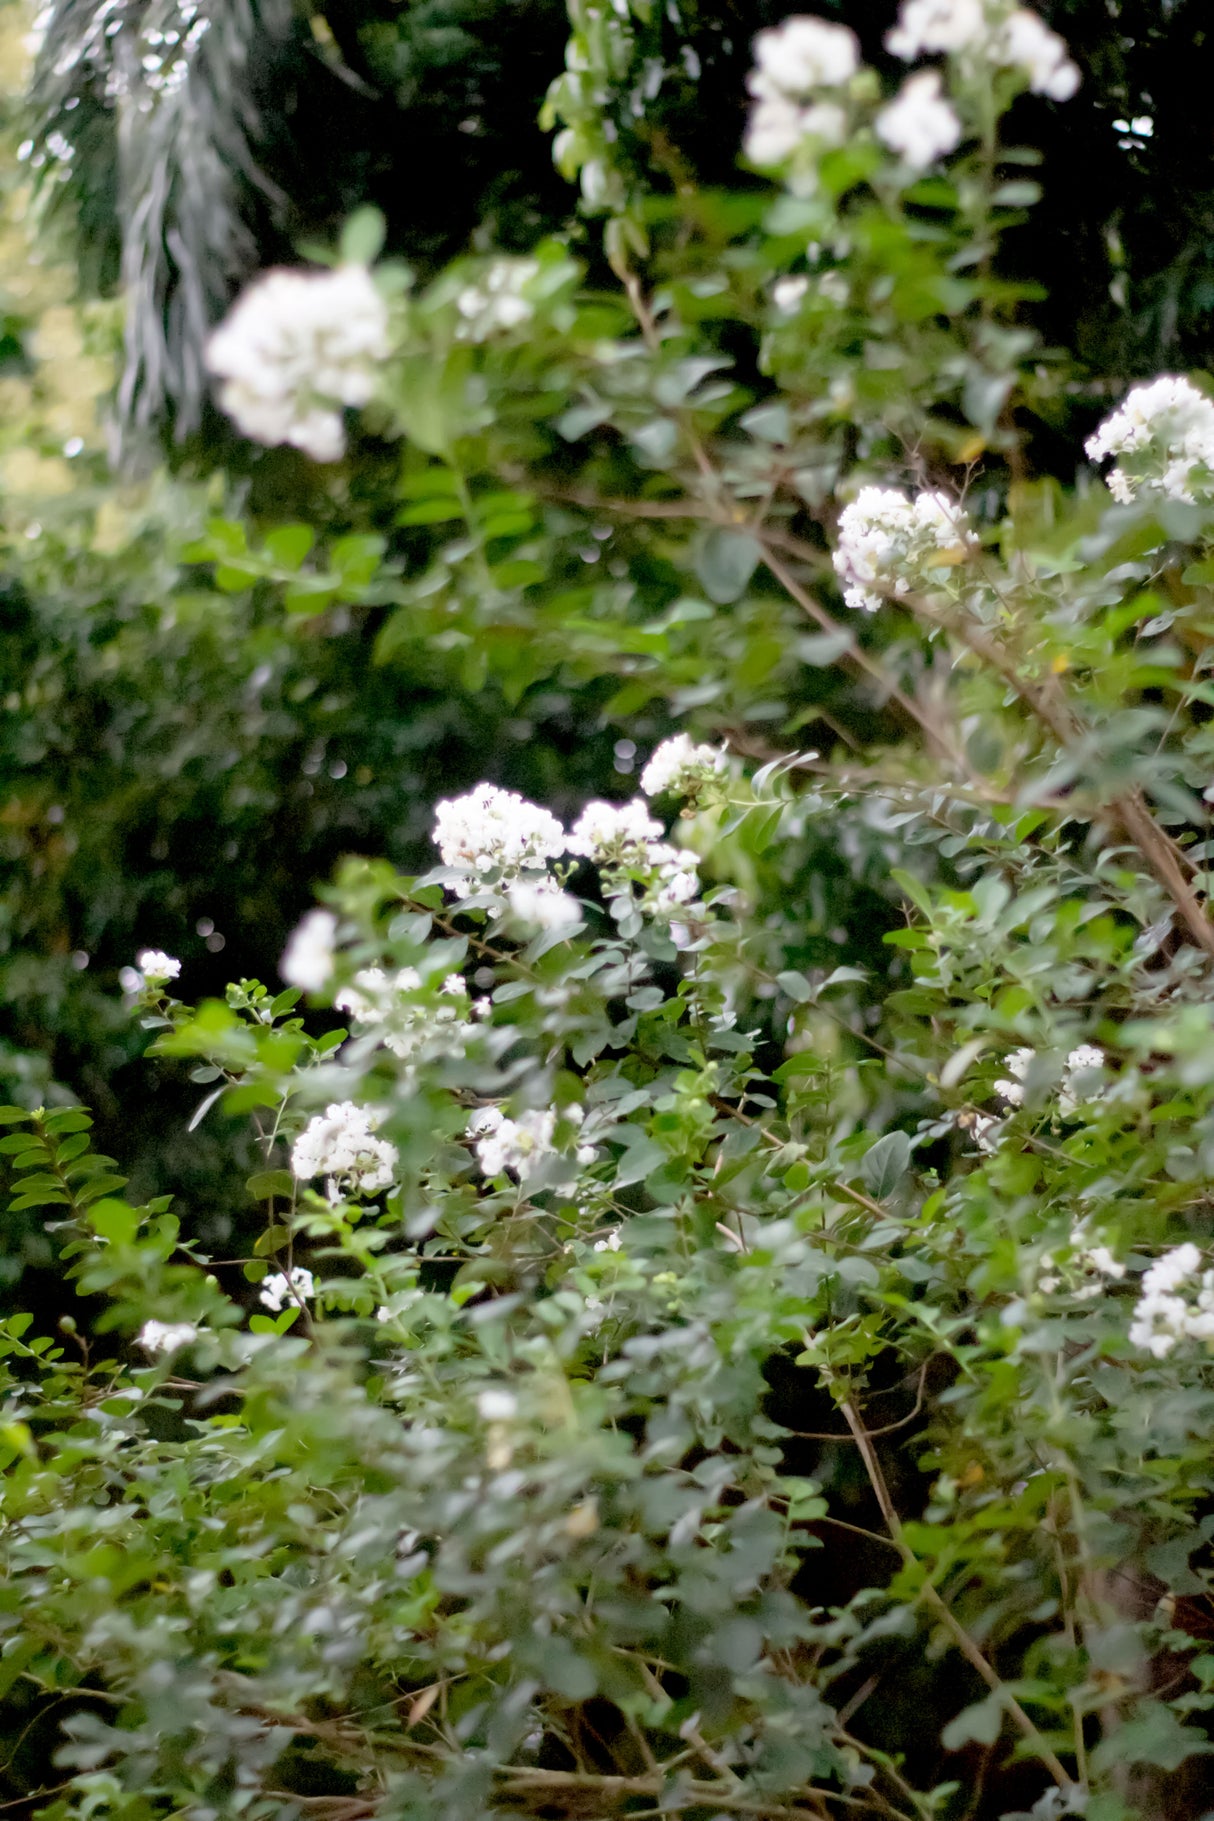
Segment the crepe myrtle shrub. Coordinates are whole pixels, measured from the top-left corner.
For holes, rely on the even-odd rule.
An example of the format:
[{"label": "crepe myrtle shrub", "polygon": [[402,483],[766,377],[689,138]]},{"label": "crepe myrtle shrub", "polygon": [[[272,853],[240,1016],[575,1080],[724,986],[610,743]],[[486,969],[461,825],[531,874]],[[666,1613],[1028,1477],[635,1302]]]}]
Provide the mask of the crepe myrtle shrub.
[{"label": "crepe myrtle shrub", "polygon": [[[1214,1283],[1208,1186],[1214,1154],[1213,926],[1208,908],[1214,474],[1202,377],[1167,373],[1110,401],[1067,490],[1025,477],[1018,436],[1069,381],[1020,325],[997,259],[1000,226],[1032,203],[1028,154],[1000,145],[1000,113],[1026,88],[1065,108],[1075,74],[1048,27],[998,2],[907,3],[889,48],[940,83],[885,91],[836,28],[799,20],[759,48],[753,90],[772,185],[650,209],[602,189],[618,292],[589,294],[563,247],[464,261],[423,292],[354,243],[387,311],[365,422],[400,441],[403,530],[380,650],[460,651],[519,694],[549,675],[618,676],[617,717],[660,701],[687,725],[639,760],[639,795],[552,806],[487,781],[431,805],[436,868],[415,878],[352,859],[290,939],[277,981],[191,1004],[189,967],[152,948],[126,984],[161,1064],[194,1072],[200,1121],[249,1121],[264,1154],[245,1191],[261,1229],[246,1255],[208,1255],[164,1198],[132,1206],[80,1108],[3,1110],[15,1208],[45,1213],[64,1261],[60,1329],[18,1316],[0,1327],[5,1381],[0,1676],[11,1788],[49,1817],[613,1815],[1195,1817],[1208,1812]],[[778,883],[813,829],[855,866],[882,855],[892,981],[873,1021],[845,933],[837,966],[791,966],[809,910]],[[342,386],[301,385],[290,336],[279,373],[262,343],[280,412],[340,412]],[[818,720],[785,712],[791,676],[811,665],[831,692]]]},{"label": "crepe myrtle shrub", "polygon": [[[492,785],[435,806],[436,869],[417,879],[351,861],[287,948],[284,992],[247,979],[193,1007],[171,955],[145,952],[128,987],[157,1054],[193,1068],[201,1117],[251,1120],[265,1155],[245,1189],[264,1223],[248,1257],[203,1256],[164,1199],[132,1207],[81,1110],[3,1110],[15,1200],[52,1218],[65,1266],[63,1333],[4,1323],[4,1659],[24,1726],[56,1713],[30,1781],[48,1813],[510,1814],[670,1812],[952,1814],[980,1753],[995,1814],[1201,1812],[1202,1794],[1173,1773],[1204,1750],[1210,1663],[1199,1618],[1212,1486],[1207,1436],[1214,1287],[1203,1184],[1214,1100],[1205,958],[1122,852],[1106,867],[1067,821],[991,804],[969,818],[970,889],[932,891],[904,872],[912,984],[896,997],[871,1072],[832,1057],[811,1020],[846,1001],[851,970],[774,980],[794,1036],[779,1067],[760,1071],[740,1008],[757,986],[742,893],[712,875],[738,821],[795,826],[807,807],[786,764],[744,775],[718,748],[673,740],[645,769],[693,796],[694,813],[668,829],[650,801],[589,805],[573,826]],[[871,1694],[923,1658],[939,1660],[929,1714]],[[918,1116],[882,1130],[900,1077],[914,1082]],[[772,1359],[797,1387],[773,1416]],[[841,1596],[859,1543],[870,1578]]]}]

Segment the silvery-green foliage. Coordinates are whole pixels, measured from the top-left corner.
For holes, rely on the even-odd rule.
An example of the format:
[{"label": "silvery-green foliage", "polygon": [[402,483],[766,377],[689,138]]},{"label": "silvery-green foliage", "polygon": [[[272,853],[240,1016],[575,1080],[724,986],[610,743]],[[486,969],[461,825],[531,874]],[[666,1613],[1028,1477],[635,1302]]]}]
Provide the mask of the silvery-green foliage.
[{"label": "silvery-green foliage", "polygon": [[[351,859],[286,950],[283,993],[248,979],[195,1006],[175,957],[148,951],[128,986],[162,1062],[193,1071],[200,1121],[249,1121],[264,1154],[246,1189],[258,1235],[239,1257],[206,1256],[169,1204],[131,1205],[77,1111],[3,1110],[19,1208],[45,1207],[91,1322],[63,1338],[6,1323],[5,1654],[13,1680],[66,1707],[48,1814],[450,1817],[516,1814],[1089,1815],[1197,1814],[1214,1661],[1201,1644],[1213,1500],[1209,1179],[1214,1149],[1208,874],[1210,517],[1200,447],[1171,447],[1167,410],[1135,444],[1121,421],[1094,448],[1154,463],[1118,502],[1089,470],[1072,493],[1023,478],[1019,424],[1067,382],[1022,326],[994,256],[1001,228],[1032,203],[1031,154],[1000,147],[999,114],[1027,87],[1066,101],[1066,51],[1018,8],[909,1],[894,52],[933,49],[955,122],[927,176],[887,127],[891,94],[849,54],[784,73],[798,109],[828,86],[846,130],[800,120],[770,187],[644,211],[624,181],[601,188],[618,291],[591,291],[566,246],[542,243],[524,263],[469,257],[426,288],[379,268],[392,335],[367,420],[402,446],[397,551],[366,546],[345,592],[306,539],[284,583],[274,548],[221,521],[197,547],[234,589],[272,582],[320,637],[334,598],[388,602],[379,652],[423,651],[523,695],[552,678],[611,683],[619,721],[658,700],[690,726],[625,788],[567,814],[489,783],[434,804],[435,870],[415,877]],[[795,862],[823,829],[887,914],[888,992],[874,1005],[855,933],[805,959],[813,900]],[[601,69],[631,53],[622,11],[597,39]],[[789,704],[805,666],[826,677],[803,713]]]}]

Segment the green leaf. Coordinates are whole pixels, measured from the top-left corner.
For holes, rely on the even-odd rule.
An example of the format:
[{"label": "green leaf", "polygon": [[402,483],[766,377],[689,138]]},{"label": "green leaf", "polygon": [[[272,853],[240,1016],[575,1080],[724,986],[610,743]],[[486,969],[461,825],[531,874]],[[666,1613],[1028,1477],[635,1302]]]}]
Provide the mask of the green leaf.
[{"label": "green leaf", "polygon": [[386,235],[386,222],[382,213],[374,206],[366,205],[355,210],[348,218],[343,227],[340,240],[340,257],[344,264],[370,265],[377,259],[383,247]]},{"label": "green leaf", "polygon": [[268,553],[279,566],[293,572],[297,571],[312,549],[315,539],[313,528],[304,524],[290,524],[276,528],[267,535],[265,542]]},{"label": "green leaf", "polygon": [[695,572],[709,598],[718,605],[730,604],[742,596],[760,560],[761,550],[757,541],[750,533],[715,527],[704,536],[695,555]]},{"label": "green leaf", "polygon": [[295,1192],[296,1180],[290,1171],[283,1169],[275,1169],[255,1173],[247,1179],[246,1188],[254,1200],[261,1201],[276,1197],[291,1199]]},{"label": "green leaf", "polygon": [[256,1239],[253,1250],[256,1256],[263,1257],[275,1253],[288,1243],[291,1236],[291,1229],[284,1225],[272,1225]]},{"label": "green leaf", "polygon": [[1000,1692],[994,1690],[982,1700],[966,1708],[944,1727],[941,1734],[941,1741],[947,1751],[955,1751],[970,1743],[992,1746],[998,1738],[1003,1725],[1004,1713]]},{"label": "green leaf", "polygon": [[133,1242],[139,1229],[140,1219],[138,1211],[125,1203],[114,1199],[100,1200],[90,1208],[88,1216],[89,1224],[99,1236],[115,1244],[128,1245]]},{"label": "green leaf", "polygon": [[911,1152],[911,1141],[907,1134],[896,1130],[878,1139],[865,1155],[860,1167],[860,1174],[874,1200],[881,1200],[893,1193],[904,1177],[909,1167]]}]

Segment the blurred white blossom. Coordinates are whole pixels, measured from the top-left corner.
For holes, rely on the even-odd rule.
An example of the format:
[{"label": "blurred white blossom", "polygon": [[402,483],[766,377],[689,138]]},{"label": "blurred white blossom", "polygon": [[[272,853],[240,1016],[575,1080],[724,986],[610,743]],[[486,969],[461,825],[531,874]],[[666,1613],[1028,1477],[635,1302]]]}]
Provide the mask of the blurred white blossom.
[{"label": "blurred white blossom", "polygon": [[312,1273],[303,1267],[294,1267],[287,1274],[275,1273],[268,1275],[260,1285],[259,1300],[270,1312],[278,1313],[288,1304],[294,1304],[311,1299],[315,1292],[315,1283]]},{"label": "blurred white blossom", "polygon": [[350,264],[326,271],[280,268],[264,273],[245,290],[205,346],[207,368],[220,379],[219,404],[245,435],[264,444],[291,444],[318,461],[335,461],[345,450],[342,407],[366,405],[373,393],[376,367],[389,353],[387,308],[365,266]]},{"label": "blurred white blossom", "polygon": [[177,978],[180,974],[182,964],[178,959],[158,950],[148,949],[139,952],[137,956],[138,966],[143,982],[150,985],[161,985]]},{"label": "blurred white blossom", "polygon": [[1183,377],[1167,376],[1131,389],[1120,407],[1104,420],[1084,446],[1093,462],[1112,456],[1119,458],[1106,481],[1116,500],[1128,504],[1140,493],[1187,501],[1209,496],[1214,489],[1214,403]]},{"label": "blurred white blossom", "polygon": [[331,911],[314,909],[305,914],[289,938],[279,966],[280,975],[289,985],[311,992],[319,992],[332,976],[337,920]]},{"label": "blurred white blossom", "polygon": [[755,103],[748,123],[744,146],[746,157],[763,167],[784,162],[804,141],[816,139],[830,146],[841,145],[848,131],[848,114],[838,100],[809,100],[819,89],[841,89],[859,69],[859,43],[849,28],[810,16],[791,16],[779,26],[759,33],[754,41],[755,65],[746,82]]},{"label": "blurred white blossom", "polygon": [[372,1194],[391,1185],[399,1155],[394,1145],[374,1135],[378,1117],[373,1111],[348,1101],[330,1104],[322,1115],[315,1116],[296,1140],[291,1153],[292,1171],[302,1181],[324,1175],[336,1189]]},{"label": "blurred white blossom", "polygon": [[886,36],[886,47],[893,54],[908,62],[922,55],[959,52],[986,42],[989,31],[987,9],[982,0],[904,0],[896,25]]},{"label": "blurred white blossom", "polygon": [[465,871],[469,877],[454,884],[455,895],[465,898],[484,888],[493,874],[497,883],[507,884],[525,872],[542,872],[548,861],[566,852],[566,833],[555,816],[518,795],[484,782],[459,798],[442,800],[436,805],[433,837],[445,865]]},{"label": "blurred white blossom", "polygon": [[651,815],[646,804],[638,797],[625,804],[614,804],[596,800],[586,805],[568,837],[568,852],[583,856],[598,864],[645,865],[649,863],[652,844],[663,836],[664,828]]},{"label": "blurred white blossom", "polygon": [[477,1397],[477,1407],[479,1415],[483,1421],[491,1423],[508,1422],[516,1416],[518,1407],[516,1395],[505,1388],[489,1387],[481,1391]]},{"label": "blurred white blossom", "polygon": [[459,974],[447,977],[437,998],[425,988],[416,968],[406,967],[391,975],[376,966],[356,972],[352,982],[334,996],[334,1008],[347,1013],[356,1024],[378,1033],[387,1049],[408,1062],[426,1050],[432,1055],[463,1055],[472,1030],[466,984]]},{"label": "blurred white blossom", "polygon": [[834,565],[844,585],[844,599],[849,606],[876,612],[887,596],[900,597],[924,581],[924,570],[959,564],[978,543],[962,509],[939,492],[922,492],[913,501],[898,490],[866,486],[840,515]]},{"label": "blurred white blossom", "polygon": [[553,1140],[558,1116],[555,1109],[526,1109],[515,1118],[506,1117],[499,1108],[490,1106],[476,1112],[469,1123],[468,1132],[474,1138],[477,1157],[484,1175],[492,1178],[512,1170],[521,1182],[527,1181],[556,1150]]},{"label": "blurred white blossom", "polygon": [[962,136],[961,122],[952,106],[943,96],[939,71],[931,69],[918,72],[907,79],[895,99],[877,115],[875,126],[876,135],[914,169],[922,169],[956,148]]},{"label": "blurred white blossom", "polygon": [[772,288],[772,300],[777,310],[784,314],[789,315],[796,311],[809,291],[810,281],[806,274],[784,276],[776,281]]},{"label": "blurred white blossom", "polygon": [[896,25],[886,37],[886,48],[904,60],[941,53],[964,58],[972,65],[992,67],[1008,67],[1022,70],[1032,91],[1058,101],[1069,99],[1078,89],[1081,74],[1069,56],[1065,42],[1027,7],[1008,8],[1005,0],[904,0]]},{"label": "blurred white blossom", "polygon": [[1025,1084],[1030,1067],[1037,1053],[1030,1047],[1021,1047],[1009,1054],[1004,1061],[1010,1076],[995,1080],[994,1090],[1008,1105],[1016,1107],[1024,1103]]},{"label": "blurred white blossom", "polygon": [[456,304],[460,319],[456,334],[461,339],[479,342],[498,332],[515,328],[528,321],[534,313],[533,307],[524,294],[526,286],[538,276],[540,269],[537,260],[501,258],[487,266],[475,282],[464,287],[457,295]]},{"label": "blurred white blossom", "polygon": [[136,1344],[153,1355],[174,1351],[191,1344],[199,1338],[200,1330],[195,1324],[187,1322],[165,1323],[150,1318],[143,1325],[136,1337]]},{"label": "blurred white blossom", "polygon": [[1036,13],[1024,7],[1014,9],[1003,26],[999,61],[1021,68],[1028,76],[1031,91],[1057,101],[1070,100],[1080,85],[1080,72],[1068,55],[1065,41],[1044,23]]},{"label": "blurred white blossom", "polygon": [[525,876],[513,882],[506,893],[510,913],[519,924],[545,931],[573,928],[584,922],[581,907],[573,896],[559,887],[554,880],[545,876],[531,878]]},{"label": "blurred white blossom", "polygon": [[1171,1250],[1149,1268],[1143,1276],[1128,1335],[1130,1344],[1162,1360],[1184,1339],[1214,1341],[1214,1269],[1197,1276],[1204,1259],[1197,1246],[1189,1242]]},{"label": "blurred white blossom", "polygon": [[704,784],[719,776],[727,769],[728,759],[726,751],[703,744],[694,744],[686,733],[680,733],[664,741],[657,747],[641,773],[639,782],[642,793],[647,797],[669,794],[687,796],[695,793]]}]

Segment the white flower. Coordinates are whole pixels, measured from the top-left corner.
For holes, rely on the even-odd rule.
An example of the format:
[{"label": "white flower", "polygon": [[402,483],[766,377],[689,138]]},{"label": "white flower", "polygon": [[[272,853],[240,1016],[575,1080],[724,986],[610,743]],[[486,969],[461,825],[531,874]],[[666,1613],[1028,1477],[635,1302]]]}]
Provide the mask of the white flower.
[{"label": "white flower", "polygon": [[136,1337],[136,1343],[152,1355],[174,1351],[191,1344],[199,1338],[200,1329],[190,1322],[164,1323],[151,1318],[143,1326]]},{"label": "white flower", "polygon": [[1099,1097],[1103,1087],[1090,1079],[1094,1072],[1102,1070],[1106,1062],[1104,1052],[1096,1046],[1085,1044],[1068,1053],[1059,1094],[1059,1109],[1064,1116],[1070,1116],[1078,1106]]},{"label": "white flower", "polygon": [[595,1242],[593,1248],[594,1252],[618,1252],[621,1246],[620,1231],[616,1228],[604,1239]]},{"label": "white flower", "polygon": [[681,911],[687,914],[699,914],[704,908],[693,903],[699,887],[697,855],[685,849],[676,848],[663,843],[650,848],[650,860],[657,868],[656,887],[649,901],[649,907],[657,916],[672,917]]},{"label": "white flower", "polygon": [[755,101],[743,143],[746,156],[758,166],[782,163],[807,139],[817,139],[828,145],[840,145],[847,135],[848,121],[846,110],[833,100],[803,105],[812,92],[821,88],[837,88],[849,81],[859,67],[858,42],[850,29],[810,16],[792,16],[776,28],[759,33],[754,42],[755,64],[746,84]]},{"label": "white flower", "polygon": [[749,118],[743,144],[744,155],[755,165],[765,167],[782,163],[791,156],[802,142],[802,119],[804,110],[788,97],[773,95],[758,98]]},{"label": "white flower", "polygon": [[[1197,1246],[1187,1242],[1164,1255],[1144,1273],[1128,1336],[1131,1344],[1151,1353],[1155,1358],[1166,1358],[1181,1340],[1214,1341],[1214,1270],[1206,1270],[1194,1286],[1193,1281],[1203,1259]],[[1185,1291],[1191,1295],[1196,1288],[1195,1301],[1188,1300]]]},{"label": "white flower", "polygon": [[460,798],[442,800],[436,805],[433,837],[445,865],[479,876],[455,883],[456,896],[467,897],[484,886],[487,875],[497,873],[500,882],[507,883],[525,870],[537,871],[566,851],[566,833],[552,813],[525,800],[520,795],[483,782]]},{"label": "white flower", "polygon": [[848,28],[814,16],[794,15],[784,20],[779,26],[759,33],[754,42],[756,72],[778,89],[795,96],[802,96],[819,87],[836,87],[847,83],[859,68],[859,45],[855,34]]},{"label": "white flower", "polygon": [[275,1313],[280,1312],[286,1304],[296,1305],[311,1298],[316,1290],[313,1274],[304,1267],[294,1267],[288,1274],[274,1273],[266,1277],[260,1286],[259,1299],[266,1308]]},{"label": "white flower", "polygon": [[482,1172],[489,1178],[513,1171],[521,1182],[527,1181],[556,1150],[553,1140],[557,1119],[556,1109],[526,1109],[515,1119],[508,1118],[496,1107],[488,1107],[475,1113],[469,1123],[468,1132],[476,1140],[475,1148]]},{"label": "white flower", "polygon": [[[806,275],[793,275],[781,278],[772,286],[772,301],[777,310],[784,314],[792,314],[799,306],[808,292],[810,280]],[[754,162],[758,163],[766,161],[755,158]],[[645,787],[642,773],[642,789]]]},{"label": "white flower", "polygon": [[327,910],[313,909],[305,915],[290,936],[279,966],[280,976],[290,985],[309,992],[320,992],[331,977],[337,926],[336,916]]},{"label": "white flower", "polygon": [[1125,1264],[1117,1260],[1108,1248],[1102,1245],[1085,1248],[1081,1255],[1085,1263],[1093,1270],[1104,1276],[1120,1279],[1126,1275]]},{"label": "white flower", "polygon": [[924,579],[923,570],[958,564],[978,542],[962,510],[939,492],[921,493],[912,501],[898,490],[866,486],[840,515],[834,566],[845,586],[844,599],[849,606],[876,612],[885,598],[878,587],[896,598]]},{"label": "white flower", "polygon": [[298,1179],[307,1180],[324,1175],[334,1184],[353,1192],[374,1193],[390,1185],[398,1159],[397,1147],[373,1134],[379,1115],[350,1101],[328,1105],[324,1114],[315,1116],[295,1142],[291,1157],[292,1170]]},{"label": "white flower", "polygon": [[1142,1293],[1147,1297],[1169,1294],[1182,1287],[1198,1270],[1203,1258],[1196,1245],[1187,1242],[1170,1251],[1148,1268],[1142,1279]]},{"label": "white flower", "polygon": [[499,1388],[486,1388],[479,1393],[477,1399],[478,1414],[484,1422],[494,1423],[511,1421],[517,1413],[517,1398],[511,1391]]},{"label": "white flower", "polygon": [[1080,84],[1080,72],[1069,56],[1064,40],[1029,9],[1021,7],[1015,9],[1003,24],[1000,61],[1021,67],[1028,76],[1030,90],[1057,101],[1065,101],[1074,95]]},{"label": "white flower", "polygon": [[585,807],[569,836],[568,852],[589,858],[597,864],[648,865],[651,843],[663,835],[663,828],[650,814],[646,805],[639,797],[626,804],[613,804],[595,800]]},{"label": "white flower", "polygon": [[999,1140],[1003,1132],[1003,1122],[993,1115],[977,1112],[972,1115],[968,1127],[977,1150],[987,1155],[993,1155],[997,1150]]},{"label": "white flower", "polygon": [[642,793],[648,797],[669,793],[685,796],[694,794],[700,787],[725,771],[728,761],[726,751],[704,744],[694,745],[687,734],[681,733],[662,742],[656,749],[642,771],[639,782]]},{"label": "white flower", "polygon": [[378,1032],[385,1046],[401,1059],[409,1062],[425,1049],[433,1056],[463,1056],[471,1033],[466,985],[461,976],[449,976],[442,985],[437,1004],[425,987],[416,969],[406,966],[390,977],[383,969],[375,967],[358,971],[351,984],[334,995],[334,1008],[348,1013],[354,1023]]},{"label": "white flower", "polygon": [[1156,1358],[1165,1358],[1185,1335],[1188,1315],[1188,1306],[1183,1299],[1175,1296],[1156,1295],[1142,1297],[1136,1306],[1128,1334],[1129,1341],[1134,1346],[1150,1352]]},{"label": "white flower", "polygon": [[752,76],[750,84],[755,103],[748,121],[743,148],[746,156],[754,165],[767,166],[783,163],[807,140],[817,140],[828,146],[840,146],[846,137],[848,124],[846,111],[835,103],[822,103],[804,108],[782,92],[767,92],[759,86],[759,78]]},{"label": "white flower", "polygon": [[1035,1050],[1023,1047],[1010,1053],[1005,1062],[1012,1078],[995,1080],[994,1089],[1010,1106],[1022,1105],[1025,1095],[1025,1083],[1029,1069],[1035,1057]]},{"label": "white flower", "polygon": [[887,34],[885,41],[888,51],[908,62],[920,56],[943,52],[956,53],[982,43],[988,34],[987,13],[982,0],[904,0],[896,27]]},{"label": "white flower", "polygon": [[1109,487],[1119,501],[1129,504],[1139,491],[1191,502],[1198,493],[1207,498],[1214,487],[1214,403],[1183,377],[1167,376],[1131,389],[1119,409],[1106,418],[1084,446],[1094,462],[1111,455],[1123,458],[1108,476]]},{"label": "white flower", "polygon": [[205,359],[209,370],[223,380],[218,401],[244,434],[265,444],[293,444],[318,461],[338,460],[345,447],[341,407],[366,405],[373,392],[376,366],[389,353],[387,309],[365,266],[346,265],[330,271],[274,268],[247,288],[206,344]]},{"label": "white flower", "polygon": [[527,285],[539,275],[540,267],[536,260],[501,258],[491,263],[481,274],[477,282],[464,287],[455,298],[460,320],[456,333],[459,339],[481,342],[496,332],[512,329],[529,320],[534,314],[533,306],[523,294]]},{"label": "white flower", "polygon": [[961,122],[949,102],[943,98],[940,72],[930,68],[907,78],[895,100],[878,114],[875,124],[876,135],[914,169],[922,169],[956,148],[962,136]]},{"label": "white flower", "polygon": [[531,877],[523,876],[510,885],[507,892],[507,903],[512,916],[520,923],[545,931],[552,931],[579,926],[583,921],[582,909],[577,900],[546,876]]},{"label": "white flower", "polygon": [[1008,10],[1003,0],[905,0],[896,27],[886,36],[886,48],[906,61],[922,55],[945,53],[990,66],[1019,68],[1026,76],[1031,90],[1058,101],[1069,99],[1079,86],[1079,71],[1068,56],[1065,42],[1026,7]]},{"label": "white flower", "polygon": [[144,982],[148,984],[162,984],[175,979],[180,975],[182,963],[178,960],[161,951],[148,949],[140,952],[137,957],[138,966]]}]

